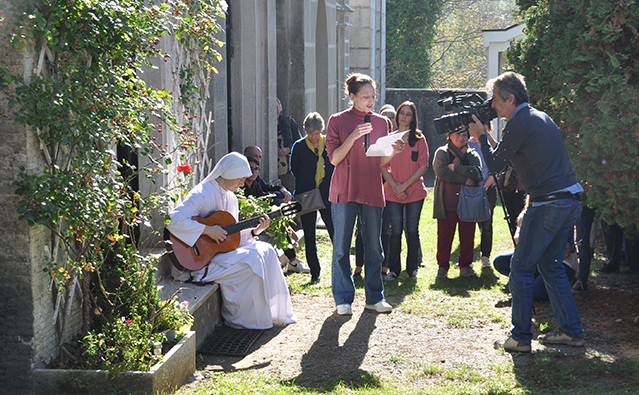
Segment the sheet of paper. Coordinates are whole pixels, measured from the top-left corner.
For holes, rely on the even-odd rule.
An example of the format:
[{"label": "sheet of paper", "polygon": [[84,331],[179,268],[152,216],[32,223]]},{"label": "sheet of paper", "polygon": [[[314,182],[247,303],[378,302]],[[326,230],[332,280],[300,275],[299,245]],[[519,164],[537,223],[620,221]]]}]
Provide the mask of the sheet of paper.
[{"label": "sheet of paper", "polygon": [[396,141],[403,138],[404,134],[409,132],[407,130],[406,132],[393,134],[379,138],[375,143],[370,146],[366,153],[366,156],[376,157],[387,156],[391,155],[393,151],[392,144]]}]

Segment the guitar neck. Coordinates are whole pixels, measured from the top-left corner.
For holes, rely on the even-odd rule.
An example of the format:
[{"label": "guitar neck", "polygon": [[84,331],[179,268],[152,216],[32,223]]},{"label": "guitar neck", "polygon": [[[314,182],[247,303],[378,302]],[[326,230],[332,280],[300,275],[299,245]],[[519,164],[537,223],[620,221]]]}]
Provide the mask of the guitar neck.
[{"label": "guitar neck", "polygon": [[[224,226],[223,227],[227,232],[228,235],[236,233],[241,231],[245,229],[252,228],[256,227],[259,222],[260,216],[248,219],[235,223]],[[282,210],[278,208],[278,210],[267,213],[270,219],[278,218],[283,215]]]}]

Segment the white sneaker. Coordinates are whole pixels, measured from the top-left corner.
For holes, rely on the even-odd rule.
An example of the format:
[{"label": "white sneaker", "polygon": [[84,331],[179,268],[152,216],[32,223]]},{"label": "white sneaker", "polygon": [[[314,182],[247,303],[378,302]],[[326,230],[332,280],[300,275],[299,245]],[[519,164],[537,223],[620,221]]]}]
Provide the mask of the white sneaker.
[{"label": "white sneaker", "polygon": [[489,257],[483,256],[481,258],[482,268],[490,268],[491,266],[491,265]]},{"label": "white sneaker", "polygon": [[398,275],[393,272],[389,272],[388,274],[383,277],[383,280],[387,282],[390,282],[396,280],[398,277]]},{"label": "white sneaker", "polygon": [[296,258],[291,261],[288,262],[288,270],[292,272],[303,273],[310,273],[310,269],[304,266],[303,262]]},{"label": "white sneaker", "polygon": [[372,305],[366,303],[365,308],[370,310],[374,310],[379,313],[387,313],[392,311],[393,307],[388,303],[384,300]]},{"label": "white sneaker", "polygon": [[341,304],[336,306],[336,310],[338,315],[352,315],[352,308],[350,304]]}]

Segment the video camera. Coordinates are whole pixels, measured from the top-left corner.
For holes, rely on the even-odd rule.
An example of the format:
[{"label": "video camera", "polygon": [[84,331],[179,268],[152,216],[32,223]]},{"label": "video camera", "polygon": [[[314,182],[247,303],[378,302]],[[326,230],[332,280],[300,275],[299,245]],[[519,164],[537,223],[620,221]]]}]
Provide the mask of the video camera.
[{"label": "video camera", "polygon": [[[496,111],[491,107],[492,99],[485,101],[478,93],[473,93],[459,94],[453,91],[448,91],[440,94],[440,100],[436,103],[444,108],[446,112],[450,113],[434,120],[435,127],[438,134],[451,133],[459,132],[473,122],[472,115],[476,115],[479,120],[485,125],[497,117]],[[461,110],[452,114],[453,109]]]}]

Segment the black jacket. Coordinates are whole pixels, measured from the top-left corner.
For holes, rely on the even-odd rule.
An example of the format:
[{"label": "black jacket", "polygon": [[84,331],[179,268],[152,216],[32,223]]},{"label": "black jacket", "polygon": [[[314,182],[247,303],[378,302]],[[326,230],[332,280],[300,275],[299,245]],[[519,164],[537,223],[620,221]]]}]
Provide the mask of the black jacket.
[{"label": "black jacket", "polygon": [[[291,155],[290,166],[291,171],[295,177],[296,193],[306,192],[315,188],[315,177],[318,158],[316,154],[310,149],[306,143],[305,138],[301,138],[294,143]],[[330,204],[328,200],[329,194],[329,189],[334,167],[330,161],[325,148],[322,154],[324,161],[325,176],[319,187],[323,199],[326,206],[329,207]]]},{"label": "black jacket", "polygon": [[279,137],[280,134],[282,138],[282,146],[278,146],[278,148],[282,148],[287,147],[291,148],[295,142],[301,138],[300,130],[295,120],[290,116],[280,113],[277,132]]},{"label": "black jacket", "polygon": [[267,183],[258,175],[254,182],[249,187],[245,182],[244,191],[244,195],[247,196],[261,197],[270,194],[274,194],[275,196],[273,199],[273,204],[278,205],[282,203],[284,198],[283,193],[279,190],[283,187],[276,185]]}]

